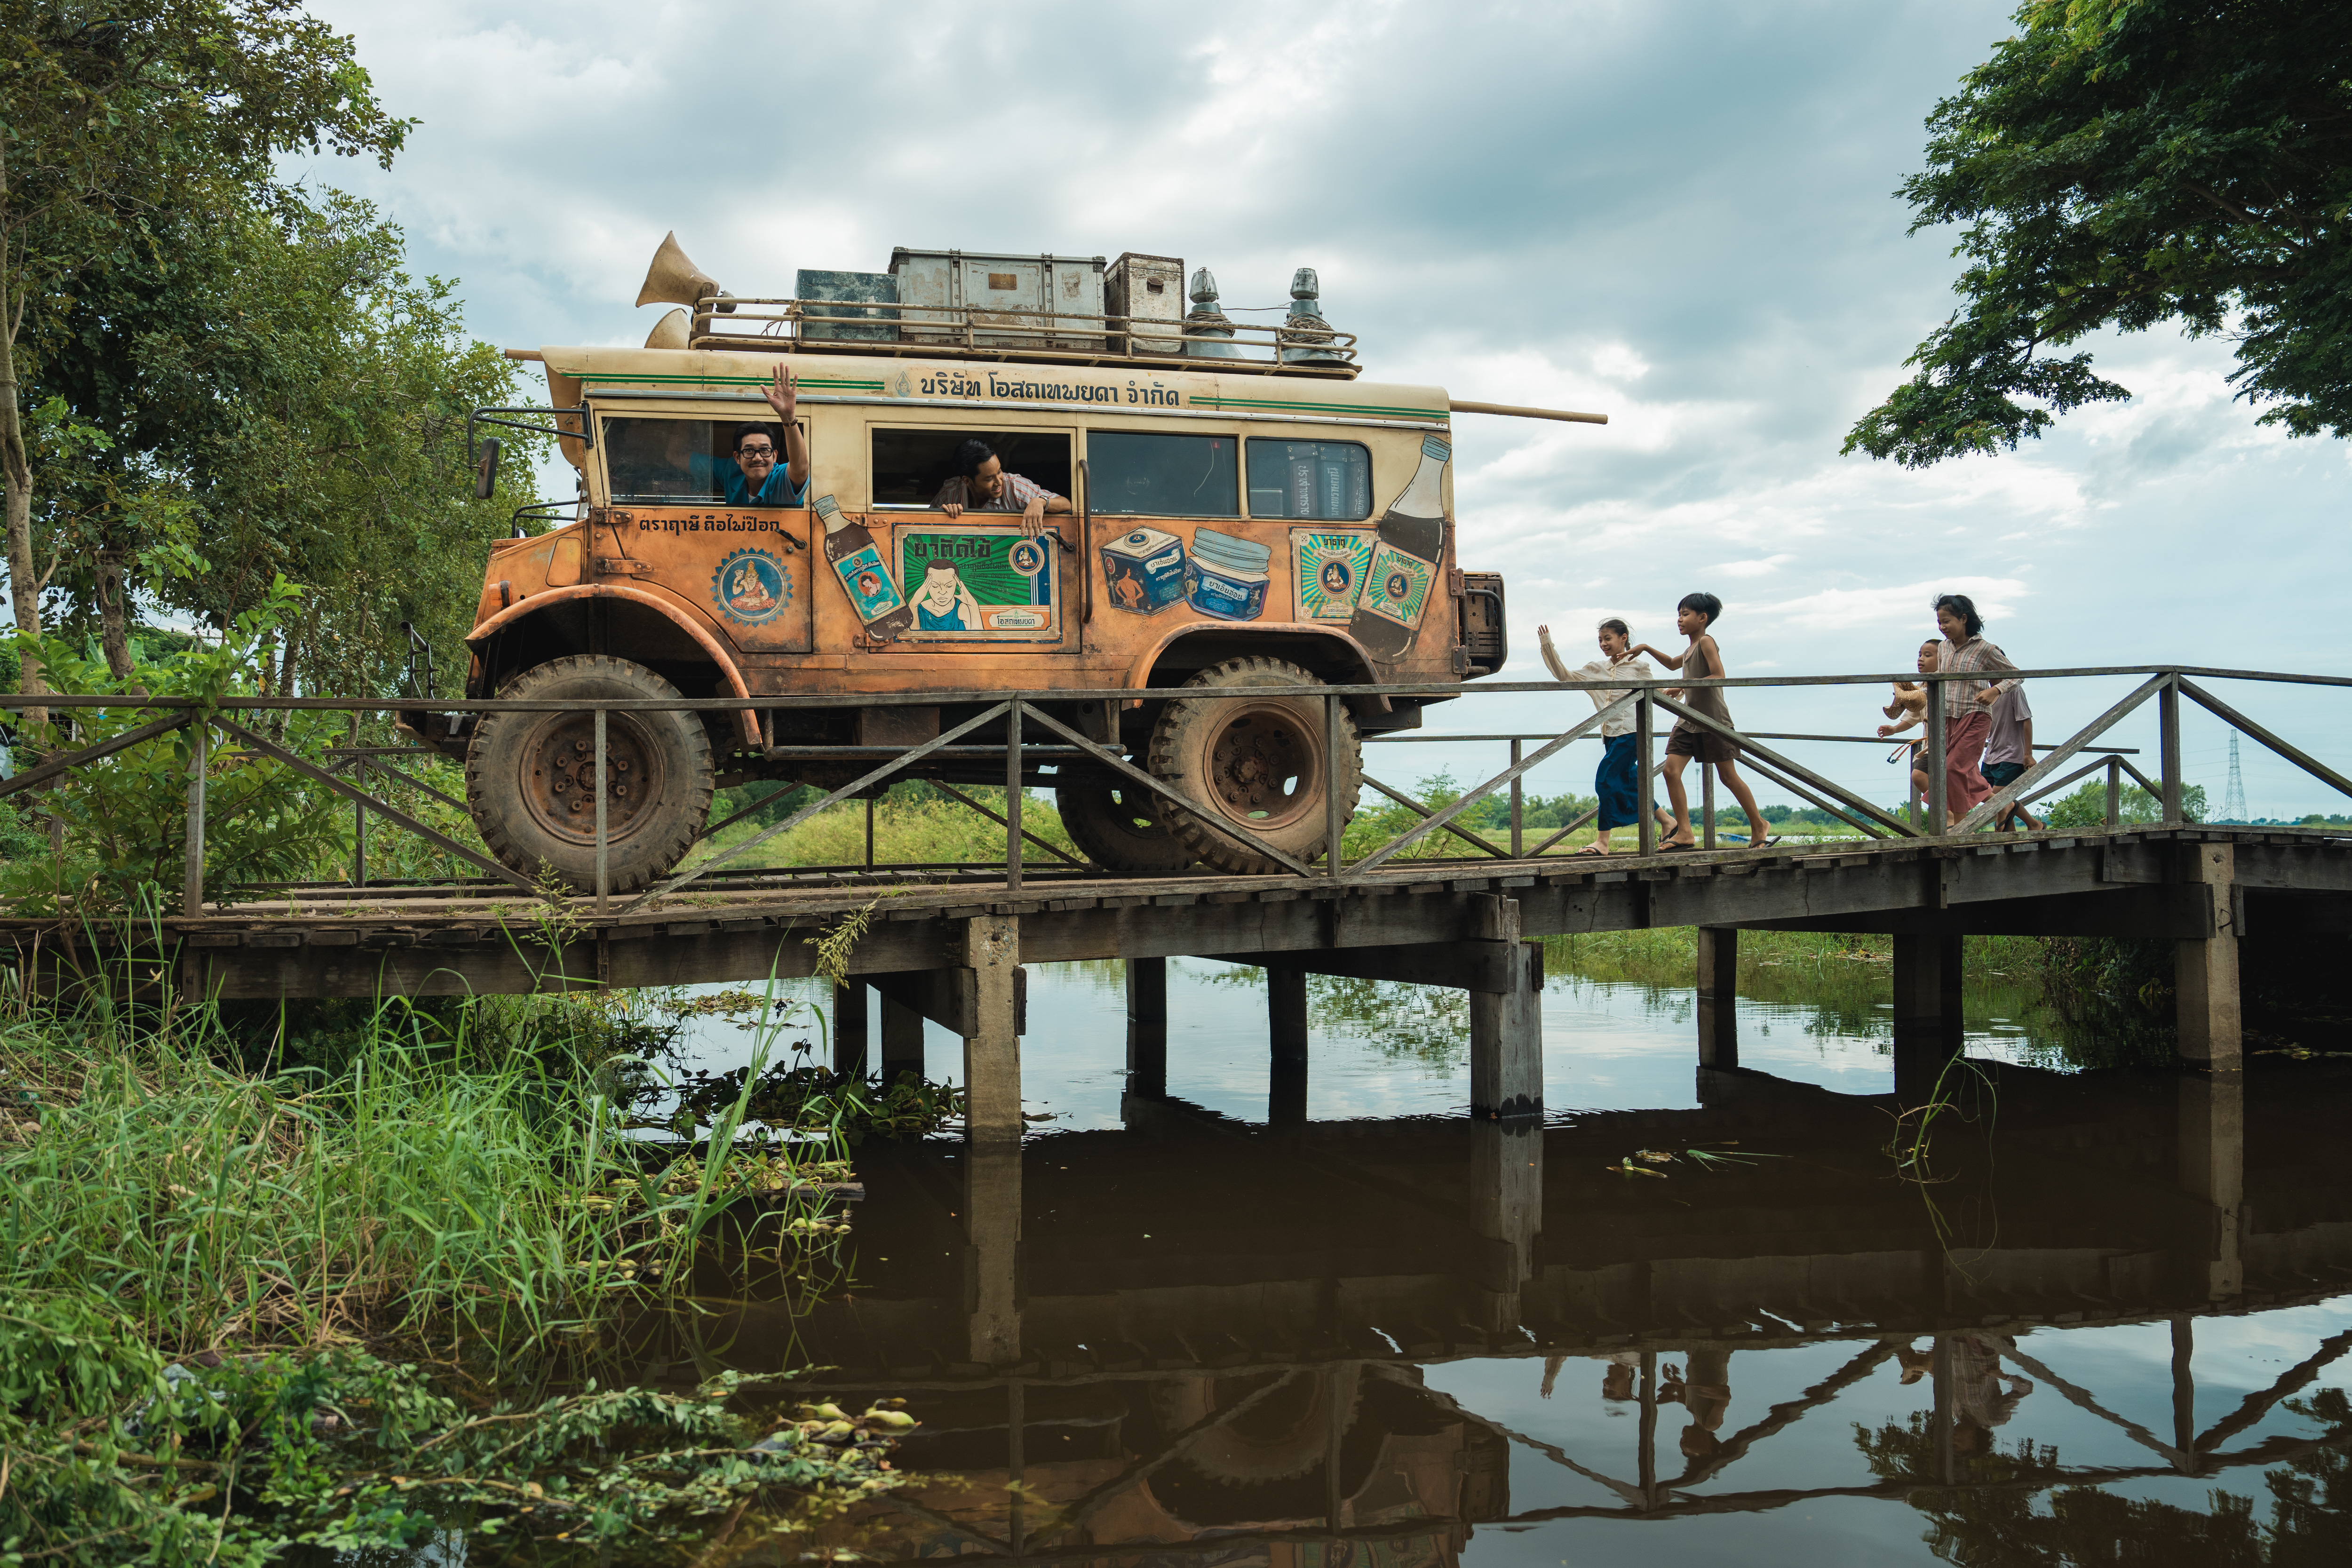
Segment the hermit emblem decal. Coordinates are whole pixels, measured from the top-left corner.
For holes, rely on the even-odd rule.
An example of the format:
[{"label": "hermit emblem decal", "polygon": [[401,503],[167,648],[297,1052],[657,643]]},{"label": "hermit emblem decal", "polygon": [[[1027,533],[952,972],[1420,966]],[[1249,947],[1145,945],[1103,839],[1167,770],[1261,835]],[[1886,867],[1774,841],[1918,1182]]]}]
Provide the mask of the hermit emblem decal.
[{"label": "hermit emblem decal", "polygon": [[763,550],[743,550],[726,556],[714,574],[712,594],[725,616],[741,626],[757,626],[772,620],[791,603],[791,584],[778,559]]}]

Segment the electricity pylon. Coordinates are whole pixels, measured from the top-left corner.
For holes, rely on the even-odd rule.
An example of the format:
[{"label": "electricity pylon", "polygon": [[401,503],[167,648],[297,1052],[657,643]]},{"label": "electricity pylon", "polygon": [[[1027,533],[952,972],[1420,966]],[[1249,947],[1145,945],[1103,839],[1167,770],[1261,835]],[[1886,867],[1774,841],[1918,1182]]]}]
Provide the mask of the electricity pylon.
[{"label": "electricity pylon", "polygon": [[2221,820],[2231,823],[2244,823],[2247,819],[2247,808],[2241,769],[2238,733],[2232,730],[2229,739],[2229,767]]}]

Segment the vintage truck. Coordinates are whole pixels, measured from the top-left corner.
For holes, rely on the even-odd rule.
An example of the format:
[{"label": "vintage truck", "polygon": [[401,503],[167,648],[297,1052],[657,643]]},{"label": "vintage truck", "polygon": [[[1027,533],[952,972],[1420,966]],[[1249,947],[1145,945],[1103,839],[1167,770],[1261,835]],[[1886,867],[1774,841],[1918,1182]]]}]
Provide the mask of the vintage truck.
[{"label": "vintage truck", "polygon": [[[1456,682],[1493,673],[1506,658],[1502,579],[1455,561],[1451,405],[1444,389],[1361,380],[1348,336],[1323,328],[1310,293],[1283,329],[1236,327],[1219,313],[1204,270],[1187,318],[1146,297],[1182,282],[1181,262],[1120,257],[1110,310],[1073,289],[1054,298],[1056,259],[917,253],[971,268],[971,293],[919,311],[839,303],[876,296],[807,281],[792,300],[730,300],[699,273],[665,282],[659,259],[647,294],[688,300],[642,349],[549,347],[511,353],[543,363],[552,406],[478,415],[553,432],[580,481],[572,521],[493,545],[473,631],[467,695],[567,703],[621,698],[821,695],[824,703],[753,712],[614,712],[604,779],[610,887],[646,887],[675,866],[707,824],[714,789],[761,778],[839,786],[988,706],[992,691],[1120,689],[1133,698],[1043,706],[1240,831],[1239,843],[1084,757],[1042,755],[1026,780],[1053,790],[1071,840],[1104,868],[1129,874],[1276,869],[1262,843],[1305,861],[1325,847],[1327,792],[1355,807],[1363,733],[1416,727],[1432,697],[1352,696],[1333,752],[1316,692],[1324,683]],[[467,805],[499,858],[528,874],[544,863],[582,887],[593,871],[595,772],[588,711],[410,716],[417,733],[466,763]],[[773,417],[764,399],[780,363],[792,372],[811,469],[803,506],[729,505],[721,481],[743,424]],[[1033,535],[1015,513],[935,507],[962,443],[979,437],[1012,472],[1071,503]],[[905,775],[1002,784],[1005,762],[982,729]],[[984,297],[1003,281],[1030,285],[1030,305]],[[875,707],[880,693],[938,697],[937,701]],[[1300,696],[1221,694],[1273,686]]]}]

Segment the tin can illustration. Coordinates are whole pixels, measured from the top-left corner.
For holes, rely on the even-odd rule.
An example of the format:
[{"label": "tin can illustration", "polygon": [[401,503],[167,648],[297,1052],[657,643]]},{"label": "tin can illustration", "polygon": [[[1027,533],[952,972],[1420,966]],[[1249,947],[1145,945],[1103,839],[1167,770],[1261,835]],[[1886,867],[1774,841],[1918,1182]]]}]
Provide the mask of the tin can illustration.
[{"label": "tin can illustration", "polygon": [[1191,555],[1185,569],[1186,595],[1192,607],[1203,614],[1229,620],[1255,620],[1263,612],[1269,587],[1271,547],[1203,527],[1195,529]]},{"label": "tin can illustration", "polygon": [[1105,544],[1101,552],[1107,596],[1112,607],[1142,616],[1155,615],[1184,597],[1186,590],[1186,552],[1182,541],[1172,533],[1152,529],[1138,529]]}]

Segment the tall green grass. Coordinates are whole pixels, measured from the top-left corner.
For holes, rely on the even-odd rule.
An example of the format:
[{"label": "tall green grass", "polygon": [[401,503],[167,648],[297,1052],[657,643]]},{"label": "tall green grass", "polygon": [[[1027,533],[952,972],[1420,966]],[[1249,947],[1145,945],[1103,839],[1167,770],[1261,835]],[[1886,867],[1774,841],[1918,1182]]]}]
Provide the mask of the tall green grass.
[{"label": "tall green grass", "polygon": [[[229,1037],[212,1008],[60,1012],[20,1005],[0,1024],[0,1078],[12,1101],[0,1129],[0,1297],[69,1290],[100,1297],[165,1354],[217,1348],[446,1336],[506,1355],[593,1323],[628,1299],[682,1281],[719,1213],[741,1193],[807,1187],[836,1153],[825,1136],[751,1155],[736,1148],[741,1104],[719,1108],[705,1147],[662,1147],[625,1137],[611,1063],[592,1054],[610,1038],[585,1004],[550,998],[521,1006],[463,1004],[436,1017],[394,1004],[378,1009],[337,1066],[247,1071],[234,1064],[252,1043]],[[477,1033],[476,1017],[499,1014],[501,1027]]]}]

